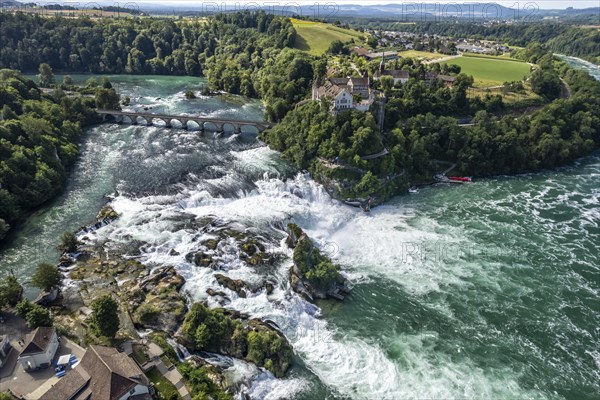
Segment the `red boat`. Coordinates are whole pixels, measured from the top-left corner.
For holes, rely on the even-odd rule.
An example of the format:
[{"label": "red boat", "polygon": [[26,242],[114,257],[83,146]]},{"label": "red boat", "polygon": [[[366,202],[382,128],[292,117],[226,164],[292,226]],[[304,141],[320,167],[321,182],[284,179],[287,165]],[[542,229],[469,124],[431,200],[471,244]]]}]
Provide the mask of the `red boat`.
[{"label": "red boat", "polygon": [[465,177],[451,176],[447,178],[452,181],[463,182],[470,182],[473,180],[469,177]]}]

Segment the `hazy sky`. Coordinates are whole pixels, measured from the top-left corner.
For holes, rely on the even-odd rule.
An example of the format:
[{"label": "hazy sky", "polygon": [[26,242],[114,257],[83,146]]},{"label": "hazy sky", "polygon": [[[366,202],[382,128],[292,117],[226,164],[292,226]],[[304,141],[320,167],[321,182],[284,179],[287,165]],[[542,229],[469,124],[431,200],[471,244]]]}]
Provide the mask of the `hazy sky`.
[{"label": "hazy sky", "polygon": [[[253,0],[154,0],[139,0],[140,3],[150,3],[168,5],[168,4],[179,5],[199,5],[211,2],[221,4],[223,3],[232,4],[238,3],[243,4],[247,3],[268,4],[297,4],[308,5],[317,3],[322,4],[332,3],[343,4],[378,5],[379,4],[402,4],[404,1],[384,0]],[[600,0],[539,0],[535,1],[523,0],[508,0],[484,1],[462,0],[406,0],[405,3],[453,3],[457,4],[476,3],[497,3],[507,7],[515,8],[517,7],[522,8],[529,3],[533,3],[542,9],[563,9],[568,7],[581,8],[600,6]]]}]

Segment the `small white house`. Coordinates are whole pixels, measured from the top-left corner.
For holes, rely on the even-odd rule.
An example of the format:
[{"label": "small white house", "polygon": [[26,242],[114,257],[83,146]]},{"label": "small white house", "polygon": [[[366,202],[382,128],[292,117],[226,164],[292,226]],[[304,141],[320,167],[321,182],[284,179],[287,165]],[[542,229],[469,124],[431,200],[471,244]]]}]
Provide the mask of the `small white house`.
[{"label": "small white house", "polygon": [[39,327],[34,331],[32,332],[27,340],[23,350],[20,354],[18,359],[20,363],[25,371],[33,370],[50,366],[59,345],[58,337],[54,327]]}]

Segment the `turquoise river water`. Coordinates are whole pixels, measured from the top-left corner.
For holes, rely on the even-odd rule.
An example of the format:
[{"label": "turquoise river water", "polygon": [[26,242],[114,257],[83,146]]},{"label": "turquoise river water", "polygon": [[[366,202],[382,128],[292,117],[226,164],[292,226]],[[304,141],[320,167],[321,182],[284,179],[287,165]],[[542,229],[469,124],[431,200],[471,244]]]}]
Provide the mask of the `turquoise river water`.
[{"label": "turquoise river water", "polygon": [[[279,283],[271,295],[261,292],[242,298],[228,292],[231,302],[225,306],[277,322],[295,349],[297,361],[286,379],[278,379],[244,362],[229,359],[231,377],[240,381],[240,391],[255,399],[507,399],[600,399],[600,155],[592,155],[564,168],[532,174],[480,180],[469,185],[432,187],[398,198],[365,214],[331,199],[308,175],[295,173],[275,152],[261,146],[251,133],[221,137],[176,129],[105,124],[87,129],[81,144],[81,154],[64,195],[32,216],[1,254],[1,272],[11,269],[25,279],[39,261],[58,259],[54,249],[59,233],[91,222],[108,194],[117,194],[111,204],[122,216],[97,232],[95,240],[138,256],[143,263],[175,265],[187,280],[185,288],[194,298],[218,305],[205,293],[208,288],[221,290],[213,276],[215,272],[254,282],[268,277]],[[263,272],[241,265],[232,245],[231,258],[222,260],[222,271],[194,267],[182,256],[193,250],[204,234],[181,228],[180,219],[212,216],[248,227],[263,235],[284,258],[280,265]],[[322,302],[313,306],[291,291],[286,276],[291,263],[281,227],[290,220],[299,224],[342,266],[355,288],[343,303]],[[200,88],[202,81],[193,77],[110,77],[132,100],[132,108],[151,107],[156,111],[261,119],[261,104],[230,95],[185,101],[184,90]],[[598,68],[569,58],[573,64],[600,76]]]}]

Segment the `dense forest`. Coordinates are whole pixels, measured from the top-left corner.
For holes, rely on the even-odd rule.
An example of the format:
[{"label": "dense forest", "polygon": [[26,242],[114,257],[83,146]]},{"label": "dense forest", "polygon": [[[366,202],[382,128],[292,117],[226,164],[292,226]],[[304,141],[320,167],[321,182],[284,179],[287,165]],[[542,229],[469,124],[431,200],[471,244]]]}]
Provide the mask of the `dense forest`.
[{"label": "dense forest", "polygon": [[[203,20],[139,19],[68,19],[19,14],[0,14],[0,67],[32,71],[44,62],[47,70],[107,73],[157,74],[206,76],[212,89],[261,98],[266,104],[266,119],[282,122],[265,136],[269,144],[281,151],[299,168],[313,168],[313,160],[339,160],[363,178],[348,193],[365,194],[391,176],[428,177],[435,168],[431,159],[456,161],[461,171],[475,175],[513,172],[562,164],[586,153],[598,146],[598,83],[585,74],[572,72],[547,53],[554,50],[581,56],[599,55],[599,32],[548,23],[488,26],[457,23],[418,24],[402,26],[408,30],[449,35],[497,38],[516,44],[532,41],[548,42],[544,45],[533,43],[516,52],[515,56],[539,65],[529,80],[533,91],[553,103],[527,117],[517,119],[492,116],[505,108],[500,95],[469,98],[467,91],[474,81],[456,66],[424,65],[412,59],[401,59],[388,67],[409,69],[411,78],[407,84],[394,87],[388,79],[382,79],[374,85],[386,95],[384,128],[388,135],[380,135],[375,109],[370,113],[349,112],[332,116],[326,103],[310,103],[293,110],[294,104],[308,97],[312,82],[321,80],[327,68],[327,60],[293,49],[297,33],[288,19],[260,12],[216,15]],[[0,231],[5,235],[9,223],[50,198],[62,187],[66,169],[76,154],[75,142],[78,130],[71,126],[86,113],[84,100],[67,98],[59,91],[53,96],[43,95],[33,84],[14,73],[4,72],[4,86],[0,106],[7,106],[1,128],[3,154],[0,196],[4,197],[0,211]],[[103,107],[118,107],[118,99],[112,95],[110,86],[91,90]],[[424,82],[426,71],[455,75],[457,81],[449,88],[440,81]],[[455,118],[475,114],[475,126],[469,129],[459,126]],[[561,78],[571,86],[570,99],[557,100],[562,90]],[[31,128],[31,117],[51,122],[43,127]],[[385,157],[369,160],[361,158],[385,150],[391,153]],[[78,113],[68,113],[69,108],[82,108]],[[52,86],[54,82],[41,82],[45,86]],[[35,128],[40,135],[29,134]],[[47,143],[57,146],[55,152]],[[583,40],[577,33],[587,34]]]},{"label": "dense forest", "polygon": [[213,89],[264,99],[269,105],[266,111],[267,119],[275,121],[281,119],[294,103],[305,96],[315,75],[326,71],[323,63],[304,53],[290,50],[296,40],[296,32],[288,19],[260,12],[244,12],[232,14],[220,14],[207,19],[188,20],[154,19],[88,19],[46,18],[34,15],[16,14],[0,14],[0,68],[10,68],[27,72],[37,70],[39,63],[48,63],[55,71],[206,76]]},{"label": "dense forest", "polygon": [[[48,18],[35,15],[15,14],[0,14],[0,67],[4,68],[0,77],[0,107],[2,114],[0,125],[0,238],[4,237],[11,226],[29,211],[49,200],[62,190],[67,170],[77,155],[77,139],[83,125],[91,122],[97,117],[92,109],[97,105],[102,108],[118,108],[119,101],[109,83],[93,84],[81,89],[96,98],[68,97],[60,88],[51,95],[45,94],[31,81],[23,78],[16,70],[31,72],[40,70],[40,87],[55,88],[52,71],[107,73],[159,74],[207,76],[212,89],[261,98],[267,103],[266,118],[277,121],[290,110],[293,104],[306,96],[315,77],[324,74],[325,63],[302,52],[288,48],[295,41],[295,30],[287,19],[259,12],[219,15],[207,20],[184,21],[141,19],[87,19]],[[75,89],[70,82],[65,82],[61,88]]]},{"label": "dense forest", "polygon": [[[44,94],[33,81],[25,78],[17,71],[2,69],[0,73],[0,107],[1,111],[0,132],[0,241],[4,238],[13,223],[18,221],[29,211],[49,200],[61,191],[66,180],[68,168],[74,161],[78,153],[77,139],[81,131],[81,126],[96,121],[97,115],[93,110],[96,99],[88,97],[67,97],[60,88],[52,94]],[[98,93],[103,97],[110,89],[98,88]]]}]

